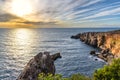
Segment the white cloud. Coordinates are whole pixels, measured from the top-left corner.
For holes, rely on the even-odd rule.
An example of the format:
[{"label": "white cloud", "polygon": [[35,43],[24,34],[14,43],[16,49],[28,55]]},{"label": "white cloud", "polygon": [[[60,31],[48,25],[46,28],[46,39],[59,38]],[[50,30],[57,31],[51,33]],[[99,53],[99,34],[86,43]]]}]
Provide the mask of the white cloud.
[{"label": "white cloud", "polygon": [[94,15],[83,18],[84,19],[88,19],[100,17],[104,16],[111,15],[115,13],[120,13],[120,8],[117,8],[115,9],[103,11]]},{"label": "white cloud", "polygon": [[[23,17],[25,18],[32,21],[48,22],[61,21],[65,22],[69,21],[77,23],[77,22],[81,22],[81,23],[83,22],[92,21],[93,18],[101,17],[111,15],[119,14],[120,12],[120,7],[119,9],[120,5],[119,6],[120,2],[115,2],[105,5],[101,4],[103,3],[107,1],[108,0],[27,0],[25,1],[29,1],[31,6],[32,6],[33,10],[33,12],[32,13],[25,16]],[[4,0],[6,1],[6,5],[4,9],[5,10],[7,10],[9,14],[9,11],[8,10],[12,11],[11,10],[11,6],[10,8],[11,2],[15,1],[17,0]],[[0,1],[0,7],[2,6],[3,2]],[[97,7],[93,7],[95,6],[94,5],[96,6],[95,3],[96,5],[97,3]],[[24,4],[24,0],[20,0],[23,1]],[[20,5],[19,2],[18,5]]]},{"label": "white cloud", "polygon": [[90,1],[86,4],[81,7],[84,7],[89,6],[97,3],[100,2],[105,1],[103,0],[92,0]]}]

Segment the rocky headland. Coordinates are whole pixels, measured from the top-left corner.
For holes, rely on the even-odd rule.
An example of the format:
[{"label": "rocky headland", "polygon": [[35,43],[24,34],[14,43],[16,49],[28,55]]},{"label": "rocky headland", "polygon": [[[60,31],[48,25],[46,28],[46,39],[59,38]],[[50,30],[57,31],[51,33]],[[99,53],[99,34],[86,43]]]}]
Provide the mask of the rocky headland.
[{"label": "rocky headland", "polygon": [[95,51],[91,51],[90,54],[96,56],[97,56],[102,59],[108,62],[112,62],[110,61],[115,58],[120,58],[120,30],[114,30],[116,31],[102,32],[90,32],[80,33],[74,36],[71,36],[71,38],[75,39],[79,39],[86,44],[87,44],[94,47],[99,49],[100,53],[98,54],[97,55]]},{"label": "rocky headland", "polygon": [[40,73],[44,73],[46,75],[49,73],[54,75],[55,73],[55,68],[54,61],[59,58],[61,58],[61,57],[60,53],[55,53],[57,54],[50,55],[50,52],[41,52],[35,56],[33,56],[35,57],[31,59],[27,64],[21,73],[18,77],[17,80],[37,80],[38,76]]}]

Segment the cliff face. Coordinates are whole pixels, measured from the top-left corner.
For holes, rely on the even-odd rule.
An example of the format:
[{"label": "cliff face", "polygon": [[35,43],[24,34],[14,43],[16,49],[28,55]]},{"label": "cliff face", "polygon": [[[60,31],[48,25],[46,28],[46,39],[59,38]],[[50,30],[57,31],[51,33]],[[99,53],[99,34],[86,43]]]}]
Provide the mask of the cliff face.
[{"label": "cliff face", "polygon": [[85,42],[85,43],[94,47],[96,47],[100,49],[102,50],[100,51],[107,50],[108,50],[109,53],[113,54],[115,58],[116,58],[120,57],[120,30],[115,30],[117,31],[103,32],[91,32],[81,33],[71,37],[71,38],[78,39],[79,39],[83,42]]}]

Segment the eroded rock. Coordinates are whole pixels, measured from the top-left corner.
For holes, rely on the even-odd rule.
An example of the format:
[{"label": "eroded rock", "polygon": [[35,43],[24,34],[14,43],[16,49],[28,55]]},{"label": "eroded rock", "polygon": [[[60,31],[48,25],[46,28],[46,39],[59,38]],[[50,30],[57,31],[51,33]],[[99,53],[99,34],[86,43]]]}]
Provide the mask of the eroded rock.
[{"label": "eroded rock", "polygon": [[54,61],[59,58],[61,58],[61,57],[60,53],[55,53],[57,54],[50,55],[50,52],[45,52],[43,53],[41,52],[35,56],[33,56],[35,57],[31,59],[27,64],[24,69],[21,73],[17,79],[18,80],[37,80],[38,75],[39,73],[43,73],[47,74],[50,73],[54,75],[55,73],[55,68]]}]

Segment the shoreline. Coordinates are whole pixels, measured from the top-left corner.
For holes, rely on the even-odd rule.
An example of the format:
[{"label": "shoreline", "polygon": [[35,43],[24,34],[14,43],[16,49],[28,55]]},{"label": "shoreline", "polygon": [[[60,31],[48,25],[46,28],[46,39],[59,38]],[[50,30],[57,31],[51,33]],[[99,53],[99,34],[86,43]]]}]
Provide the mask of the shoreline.
[{"label": "shoreline", "polygon": [[76,34],[78,35],[71,36],[72,39],[78,39],[86,44],[91,46],[95,48],[99,48],[98,49],[100,53],[101,54],[96,54],[96,53],[95,51],[91,51],[90,54],[94,56],[98,56],[96,57],[100,58],[109,63],[113,60],[112,59],[116,58],[120,58],[120,46],[119,48],[120,44],[120,30],[113,30],[115,31],[101,32],[87,32]]}]

